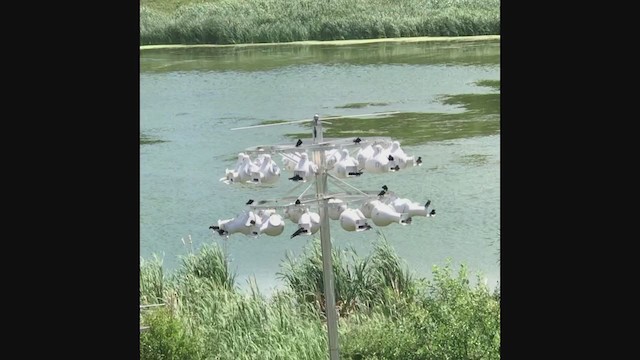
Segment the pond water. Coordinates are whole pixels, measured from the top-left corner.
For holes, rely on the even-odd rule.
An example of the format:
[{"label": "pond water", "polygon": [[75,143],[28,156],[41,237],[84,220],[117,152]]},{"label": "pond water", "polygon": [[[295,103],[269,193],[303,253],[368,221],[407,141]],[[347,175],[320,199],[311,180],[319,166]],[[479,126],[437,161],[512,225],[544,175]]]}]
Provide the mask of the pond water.
[{"label": "pond water", "polygon": [[[140,50],[140,256],[147,260],[158,254],[169,272],[180,265],[180,257],[206,243],[218,243],[227,251],[239,286],[246,287],[248,277],[255,277],[260,290],[267,293],[281,284],[276,275],[287,252],[297,255],[311,242],[312,236],[289,237],[298,226],[288,221],[282,235],[253,237],[235,233],[227,240],[208,228],[219,220],[232,218],[244,210],[247,199],[271,199],[292,195],[293,183],[286,179],[294,174],[284,169],[280,181],[273,185],[261,187],[219,182],[226,169],[234,167],[238,153],[257,145],[292,144],[299,138],[310,138],[313,114],[327,117],[397,111],[391,116],[336,119],[325,125],[325,137],[360,137],[383,136],[398,140],[406,154],[422,157],[423,165],[393,173],[371,174],[344,180],[360,190],[379,190],[384,184],[401,196],[420,203],[430,199],[438,214],[433,218],[415,217],[411,225],[377,227],[416,276],[430,278],[433,265],[443,266],[450,262],[455,270],[462,263],[474,274],[479,273],[491,288],[499,283],[500,199],[500,40],[481,41],[411,42],[390,42],[341,45],[276,45]],[[331,237],[335,248],[353,247],[360,255],[367,255],[380,235],[375,231],[345,232],[336,221],[331,221]],[[305,120],[310,122],[237,130],[230,129],[276,121]],[[273,157],[282,166],[280,156]]]}]

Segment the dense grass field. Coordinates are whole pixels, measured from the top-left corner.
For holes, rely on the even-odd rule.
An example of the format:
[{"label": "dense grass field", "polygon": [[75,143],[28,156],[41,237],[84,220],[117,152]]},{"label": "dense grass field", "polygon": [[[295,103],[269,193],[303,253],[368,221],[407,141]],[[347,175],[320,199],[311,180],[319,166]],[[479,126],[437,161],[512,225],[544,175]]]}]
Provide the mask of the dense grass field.
[{"label": "dense grass field", "polygon": [[[261,359],[327,359],[328,352],[320,243],[316,238],[299,258],[288,257],[282,262],[280,277],[287,286],[268,297],[260,293],[257,284],[252,283],[247,294],[239,290],[223,251],[216,245],[206,245],[197,252],[183,258],[182,266],[169,276],[164,273],[159,258],[140,260],[140,304],[166,304],[162,306],[141,310],[141,326],[149,327],[140,334],[140,359]],[[417,278],[410,272],[385,239],[380,238],[370,256],[360,257],[351,249],[333,248],[336,308],[339,318],[340,359],[500,359],[500,288],[492,292],[479,281],[472,287],[466,267],[462,266],[455,272],[447,266],[443,268],[434,267],[432,281]]]},{"label": "dense grass field", "polygon": [[500,35],[500,0],[278,0],[140,0],[140,45],[181,44],[229,44],[274,43],[315,40],[319,41],[434,36]]}]

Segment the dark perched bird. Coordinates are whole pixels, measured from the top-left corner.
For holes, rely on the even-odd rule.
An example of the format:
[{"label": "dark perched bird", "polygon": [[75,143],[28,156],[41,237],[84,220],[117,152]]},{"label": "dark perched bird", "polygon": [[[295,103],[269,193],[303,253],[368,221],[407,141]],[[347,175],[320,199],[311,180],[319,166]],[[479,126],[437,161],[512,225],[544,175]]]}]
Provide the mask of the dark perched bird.
[{"label": "dark perched bird", "polygon": [[416,159],[416,164],[421,165],[422,161],[421,157],[418,157],[417,161]]},{"label": "dark perched bird", "polygon": [[302,140],[298,139],[296,145],[294,146],[298,147],[303,144]]},{"label": "dark perched bird", "polygon": [[253,203],[255,201],[253,199],[249,199],[246,203],[246,205],[249,205]]},{"label": "dark perched bird", "polygon": [[378,195],[378,196],[382,196],[385,195],[386,191],[384,190],[382,190]]},{"label": "dark perched bird", "polygon": [[358,136],[357,138],[353,140],[354,143],[359,144],[362,140],[362,138],[361,140]]},{"label": "dark perched bird", "polygon": [[301,176],[297,174],[292,177],[288,179],[290,180],[295,181],[303,180],[303,176],[302,178]]},{"label": "dark perched bird", "polygon": [[300,200],[298,199],[296,199],[295,204],[297,205],[301,204]]},{"label": "dark perched bird", "polygon": [[436,214],[436,210],[434,209],[430,212],[430,216],[435,216]]},{"label": "dark perched bird", "polygon": [[256,221],[255,223],[255,220],[251,220],[250,223],[251,225],[255,225]]},{"label": "dark perched bird", "polygon": [[359,172],[349,172],[348,175],[357,176],[359,176],[363,174],[363,172],[361,171],[357,171]]},{"label": "dark perched bird", "polygon": [[388,191],[388,187],[385,185],[383,185],[382,188],[383,190]]},{"label": "dark perched bird", "polygon": [[290,238],[292,238],[299,235],[303,233],[306,233],[307,231],[306,229],[301,227],[302,228],[300,228],[293,233]]},{"label": "dark perched bird", "polygon": [[228,232],[222,229],[221,229],[217,226],[212,225],[212,226],[209,227],[209,229],[213,229],[214,231],[218,232],[219,235],[224,235],[228,234]]},{"label": "dark perched bird", "polygon": [[391,155],[389,155],[388,158],[389,161],[394,161],[394,157]]},{"label": "dark perched bird", "polygon": [[390,170],[397,171],[401,170],[400,169],[399,165],[395,165],[397,166],[390,168]]},{"label": "dark perched bird", "polygon": [[431,200],[428,200],[425,205],[425,208],[429,206],[431,204]]}]

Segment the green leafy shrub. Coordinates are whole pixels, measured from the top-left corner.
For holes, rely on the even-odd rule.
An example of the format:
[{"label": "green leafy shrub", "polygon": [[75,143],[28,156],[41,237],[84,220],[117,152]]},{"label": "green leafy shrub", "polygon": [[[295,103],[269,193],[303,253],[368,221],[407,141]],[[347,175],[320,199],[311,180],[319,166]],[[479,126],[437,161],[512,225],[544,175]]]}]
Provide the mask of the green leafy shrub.
[{"label": "green leafy shrub", "polygon": [[[166,305],[141,313],[141,324],[150,327],[140,334],[140,359],[294,359],[325,360],[327,356],[327,333],[324,315],[322,271],[320,244],[316,238],[299,258],[286,257],[281,275],[287,286],[268,297],[261,295],[254,281],[248,295],[236,290],[235,276],[229,272],[227,258],[216,244],[204,246],[198,253],[189,255],[175,273],[167,277],[163,276],[161,260],[141,261],[140,291],[142,299],[153,299]],[[353,249],[332,249],[337,304],[339,312],[340,357],[346,359],[481,359],[492,360],[500,358],[500,288],[490,292],[480,279],[472,287],[464,265],[455,276],[448,265],[443,268],[434,267],[432,280],[416,279],[408,270],[386,239],[376,242],[370,255],[360,258]]]},{"label": "green leafy shrub", "polygon": [[181,360],[204,359],[196,337],[189,335],[181,321],[177,318],[168,309],[160,308],[148,312],[143,318],[143,323],[149,327],[140,334],[140,360],[160,360]]}]

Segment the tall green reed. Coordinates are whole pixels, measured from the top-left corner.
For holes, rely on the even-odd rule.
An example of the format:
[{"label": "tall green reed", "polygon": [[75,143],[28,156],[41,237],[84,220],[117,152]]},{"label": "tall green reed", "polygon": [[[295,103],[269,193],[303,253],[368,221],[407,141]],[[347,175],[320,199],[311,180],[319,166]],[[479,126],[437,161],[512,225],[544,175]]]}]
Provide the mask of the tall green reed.
[{"label": "tall green reed", "polygon": [[335,40],[431,36],[500,35],[500,0],[474,0],[452,1],[428,0],[401,0],[392,2],[384,0],[334,0],[330,1],[296,0],[265,0],[241,2],[236,0],[218,0],[220,1],[186,3],[170,14],[154,9],[152,4],[141,5],[140,18],[140,44],[237,44],[283,42],[314,40]]},{"label": "tall green reed", "polygon": [[[399,258],[393,249],[384,238],[380,238],[375,244],[371,255],[360,258],[353,248],[342,249],[332,248],[332,260],[336,306],[340,316],[347,316],[357,311],[367,311],[375,305],[384,305],[390,302],[391,297],[397,297],[401,295],[411,296],[415,291],[416,284],[408,270]],[[323,315],[325,311],[324,288],[322,260],[320,241],[316,238],[305,250],[299,259],[294,259],[288,254],[282,264],[281,271],[277,274],[298,297],[299,301],[313,304]]]},{"label": "tall green reed", "polygon": [[162,259],[155,254],[151,260],[140,259],[139,276],[139,289],[140,304],[156,304],[164,302],[164,280],[165,282],[162,266]]},{"label": "tall green reed", "polygon": [[206,278],[211,280],[220,286],[230,290],[234,289],[236,285],[235,282],[236,275],[230,270],[228,260],[222,249],[216,244],[204,244],[197,255],[192,253],[181,257],[182,263],[177,271],[179,276],[194,276],[200,278]]},{"label": "tall green reed", "polygon": [[[199,251],[184,258],[181,267],[169,276],[162,275],[162,262],[156,257],[151,261],[141,260],[140,292],[142,296],[165,302],[167,306],[142,314],[144,324],[151,327],[140,335],[140,358],[146,359],[327,359],[327,334],[324,316],[321,250],[318,238],[314,240],[297,259],[290,255],[283,261],[281,274],[286,286],[267,297],[261,294],[254,279],[249,279],[249,291],[245,294],[236,288],[234,275],[229,272],[228,259],[216,244],[203,246]],[[351,247],[345,250],[334,248],[332,255],[338,304],[341,357],[345,359],[500,359],[500,291],[491,294],[480,280],[474,288],[470,285],[468,272],[463,265],[455,276],[449,268],[433,268],[433,280],[415,279],[383,236],[376,242],[370,255],[361,258]]]}]

